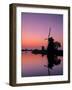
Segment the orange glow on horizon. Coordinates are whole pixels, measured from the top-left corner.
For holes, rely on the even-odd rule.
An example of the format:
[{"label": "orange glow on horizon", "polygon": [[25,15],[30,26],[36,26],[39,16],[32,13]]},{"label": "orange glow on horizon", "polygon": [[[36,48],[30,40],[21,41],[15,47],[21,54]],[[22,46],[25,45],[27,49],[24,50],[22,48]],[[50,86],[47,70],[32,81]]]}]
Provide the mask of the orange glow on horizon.
[{"label": "orange glow on horizon", "polygon": [[22,42],[21,40],[22,44],[22,48],[27,48],[31,47],[32,48],[36,47],[40,47],[44,45],[45,46],[47,46],[47,41],[44,41],[44,39],[38,36],[32,35],[27,35],[29,34],[25,35],[22,31],[22,40],[21,38]]}]

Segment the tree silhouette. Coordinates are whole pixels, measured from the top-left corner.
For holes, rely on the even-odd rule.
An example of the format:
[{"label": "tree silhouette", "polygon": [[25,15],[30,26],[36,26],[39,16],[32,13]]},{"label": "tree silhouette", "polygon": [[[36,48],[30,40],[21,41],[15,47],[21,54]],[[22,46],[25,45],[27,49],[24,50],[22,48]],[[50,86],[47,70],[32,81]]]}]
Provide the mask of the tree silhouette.
[{"label": "tree silhouette", "polygon": [[57,41],[55,43],[54,41],[54,46],[56,50],[60,47],[61,47],[61,43]]}]

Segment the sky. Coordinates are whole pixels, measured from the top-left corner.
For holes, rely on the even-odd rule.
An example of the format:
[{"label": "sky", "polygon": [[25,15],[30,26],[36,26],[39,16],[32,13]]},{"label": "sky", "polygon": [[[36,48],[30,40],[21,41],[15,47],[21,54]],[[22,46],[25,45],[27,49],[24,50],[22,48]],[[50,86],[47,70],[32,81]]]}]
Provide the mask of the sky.
[{"label": "sky", "polygon": [[59,14],[50,14],[36,13],[28,13],[22,12],[21,15],[21,32],[22,36],[21,34],[22,49],[27,49],[25,48],[30,49],[36,49],[34,48],[39,49],[42,47],[40,46],[45,46],[45,48],[46,48],[48,44],[46,40],[44,39],[47,38],[48,38],[49,30],[50,27],[51,29],[51,35],[49,35],[55,39],[55,41],[59,41],[62,45],[63,43],[63,15]]}]

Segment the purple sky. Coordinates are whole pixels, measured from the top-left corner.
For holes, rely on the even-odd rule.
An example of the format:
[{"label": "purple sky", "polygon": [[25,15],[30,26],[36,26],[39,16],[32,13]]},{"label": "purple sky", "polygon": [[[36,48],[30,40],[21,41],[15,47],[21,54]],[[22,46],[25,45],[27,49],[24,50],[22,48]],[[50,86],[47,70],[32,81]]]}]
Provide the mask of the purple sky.
[{"label": "purple sky", "polygon": [[51,36],[57,41],[61,42],[62,45],[63,41],[63,15],[55,14],[49,14],[35,13],[26,13],[22,12],[21,15],[21,21],[22,35],[22,48],[38,48],[43,45],[46,46],[47,46],[47,42],[43,40],[48,37],[49,31],[49,27],[51,27]]}]

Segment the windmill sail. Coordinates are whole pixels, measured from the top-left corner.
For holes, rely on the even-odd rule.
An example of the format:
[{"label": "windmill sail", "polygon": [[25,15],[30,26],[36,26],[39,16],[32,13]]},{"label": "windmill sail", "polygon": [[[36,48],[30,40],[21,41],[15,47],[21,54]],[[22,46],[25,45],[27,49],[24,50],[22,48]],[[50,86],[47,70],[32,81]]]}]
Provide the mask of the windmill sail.
[{"label": "windmill sail", "polygon": [[45,40],[49,40],[48,39],[50,36],[51,32],[51,28],[50,26],[49,31],[48,38],[45,38]]},{"label": "windmill sail", "polygon": [[50,37],[51,30],[51,26],[49,29],[49,33],[48,38]]}]

